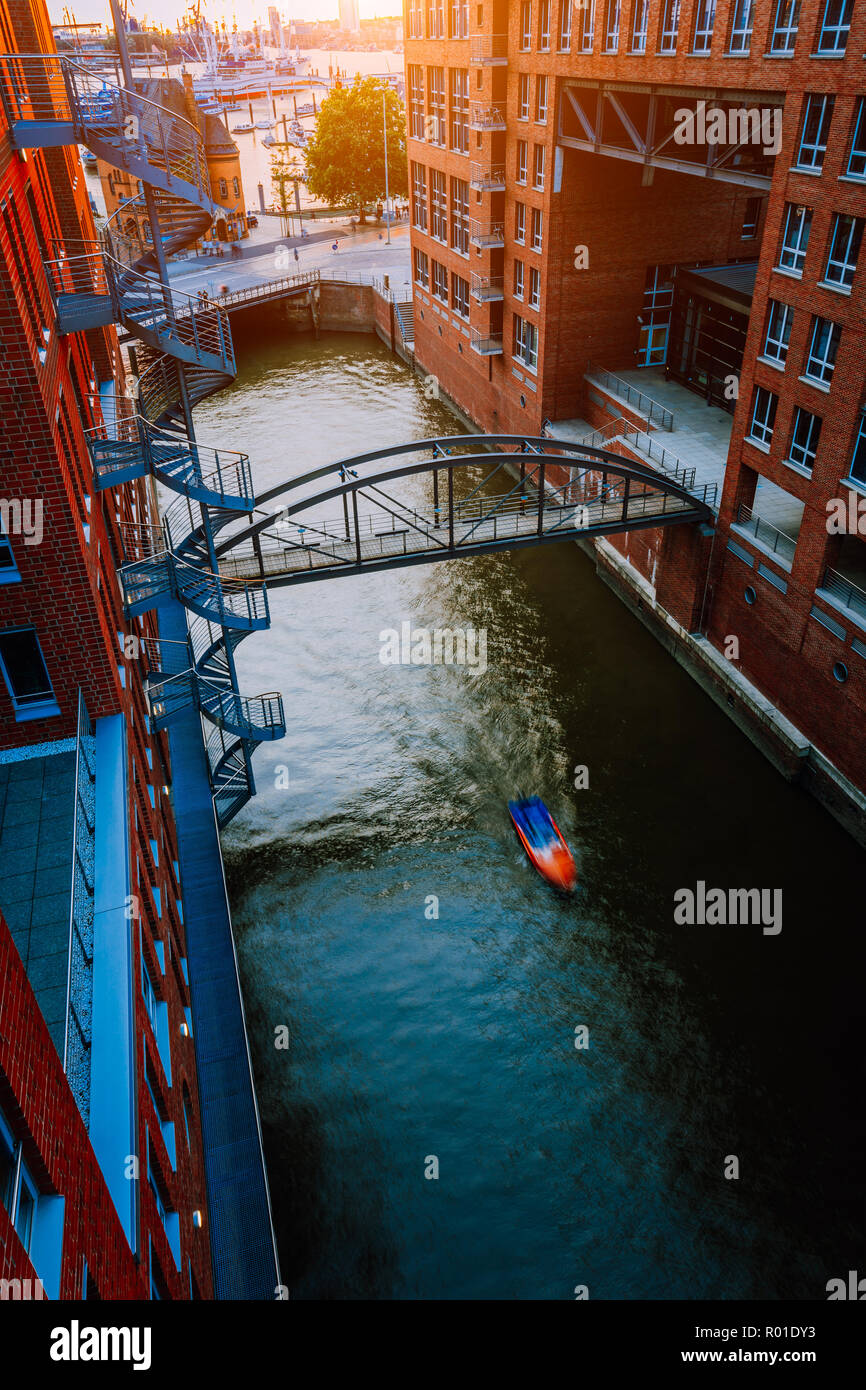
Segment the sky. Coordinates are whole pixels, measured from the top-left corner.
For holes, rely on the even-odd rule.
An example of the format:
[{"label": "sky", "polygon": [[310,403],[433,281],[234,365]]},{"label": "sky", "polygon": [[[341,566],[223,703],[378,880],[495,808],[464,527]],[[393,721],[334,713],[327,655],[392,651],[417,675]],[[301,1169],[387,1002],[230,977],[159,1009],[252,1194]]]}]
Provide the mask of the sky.
[{"label": "sky", "polygon": [[[227,29],[231,30],[232,18],[236,15],[239,28],[250,27],[253,19],[266,20],[268,6],[274,0],[204,0],[203,13],[212,22],[226,20]],[[176,21],[188,8],[189,0],[131,0],[130,13],[140,21],[146,19],[173,29]],[[78,22],[100,21],[104,24],[111,23],[108,0],[49,0],[49,12],[54,23],[64,23],[64,8],[72,9]],[[328,20],[337,18],[339,0],[277,0],[277,7],[284,19]],[[402,11],[402,0],[360,0],[359,7],[362,18],[399,15]]]}]

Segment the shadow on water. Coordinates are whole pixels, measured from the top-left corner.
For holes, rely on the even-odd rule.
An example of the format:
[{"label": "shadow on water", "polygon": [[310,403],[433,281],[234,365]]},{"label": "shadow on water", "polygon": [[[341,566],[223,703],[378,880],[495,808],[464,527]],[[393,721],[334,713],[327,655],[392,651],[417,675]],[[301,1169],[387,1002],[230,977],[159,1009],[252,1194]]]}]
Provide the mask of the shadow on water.
[{"label": "shadow on water", "polygon": [[[259,792],[223,838],[285,1283],[298,1298],[570,1298],[579,1282],[596,1298],[822,1298],[827,1279],[856,1265],[862,1249],[862,1048],[862,854],[813,802],[782,780],[599,581],[587,556],[570,544],[272,591],[272,631],[248,638],[237,655],[244,690],[282,689],[290,721],[286,739],[255,754]],[[259,486],[378,443],[454,432],[454,422],[376,342],[341,337],[246,345],[239,382],[201,410],[201,437],[249,451]],[[504,808],[509,796],[535,790],[546,799],[575,850],[582,885],[573,903],[551,896],[519,852]],[[709,885],[783,888],[783,932],[770,938],[757,927],[676,926],[672,894],[701,878]],[[383,665],[380,634],[408,619],[414,626],[486,628],[488,669]],[[574,789],[575,765],[588,766],[590,789]],[[287,1052],[272,1044],[280,1023],[291,1030]],[[723,1178],[728,1155],[740,1161],[738,1181]],[[589,1048],[575,1048],[577,1026],[589,1028]],[[439,1180],[423,1177],[431,1156],[439,1159]]]}]

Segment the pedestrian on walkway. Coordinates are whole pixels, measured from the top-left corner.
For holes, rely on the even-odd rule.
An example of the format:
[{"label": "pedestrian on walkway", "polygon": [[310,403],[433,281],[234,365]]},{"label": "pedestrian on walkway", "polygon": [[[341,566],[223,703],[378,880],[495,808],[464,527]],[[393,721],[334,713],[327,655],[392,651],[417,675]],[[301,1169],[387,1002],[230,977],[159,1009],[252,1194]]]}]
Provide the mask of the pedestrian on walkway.
[{"label": "pedestrian on walkway", "polygon": [[333,253],[338,253],[339,249],[339,244],[337,239],[332,244],[331,248]]},{"label": "pedestrian on walkway", "polygon": [[299,253],[297,247],[294,247],[293,250],[294,259],[297,265],[299,261]]}]

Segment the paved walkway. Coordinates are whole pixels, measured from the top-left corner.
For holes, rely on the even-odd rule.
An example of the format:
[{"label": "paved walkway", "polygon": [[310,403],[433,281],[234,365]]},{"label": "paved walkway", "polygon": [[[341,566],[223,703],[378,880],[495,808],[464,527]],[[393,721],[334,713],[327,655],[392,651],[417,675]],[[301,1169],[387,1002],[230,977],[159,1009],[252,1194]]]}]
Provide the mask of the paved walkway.
[{"label": "paved walkway", "polygon": [[[211,296],[217,295],[224,284],[232,292],[300,271],[319,269],[325,274],[345,274],[348,278],[389,275],[393,288],[400,289],[411,287],[409,227],[404,223],[392,228],[390,246],[385,229],[375,228],[349,233],[345,219],[325,226],[316,223],[307,238],[272,238],[279,219],[269,218],[264,239],[244,245],[241,259],[201,257],[173,263],[169,269],[171,285],[192,294],[206,289]],[[335,253],[331,248],[336,239],[338,249]],[[298,261],[293,257],[295,248],[298,252]]]}]

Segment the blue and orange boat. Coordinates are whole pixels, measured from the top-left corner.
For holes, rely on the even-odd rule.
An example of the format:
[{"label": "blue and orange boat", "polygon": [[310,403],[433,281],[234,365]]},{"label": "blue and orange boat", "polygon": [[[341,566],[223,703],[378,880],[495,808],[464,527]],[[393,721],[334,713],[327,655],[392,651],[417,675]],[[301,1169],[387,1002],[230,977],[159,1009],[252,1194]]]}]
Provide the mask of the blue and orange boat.
[{"label": "blue and orange boat", "polygon": [[530,861],[542,877],[555,888],[568,893],[574,892],[577,885],[577,873],[573,856],[544,802],[537,796],[509,801],[508,808],[514,827]]}]

